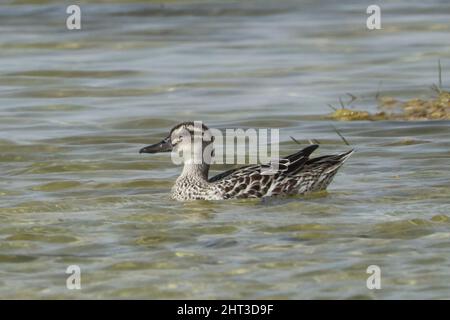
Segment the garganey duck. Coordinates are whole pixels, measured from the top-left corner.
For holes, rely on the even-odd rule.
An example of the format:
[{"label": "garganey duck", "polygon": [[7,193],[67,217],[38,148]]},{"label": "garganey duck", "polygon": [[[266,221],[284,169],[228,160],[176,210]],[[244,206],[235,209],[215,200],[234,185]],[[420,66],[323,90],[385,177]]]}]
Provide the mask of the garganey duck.
[{"label": "garganey duck", "polygon": [[[243,198],[259,198],[276,196],[305,194],[326,189],[345,160],[349,158],[353,150],[338,155],[327,155],[310,159],[309,157],[319,145],[310,145],[299,151],[286,157],[279,159],[277,169],[269,174],[267,170],[272,165],[249,165],[226,171],[208,179],[210,161],[204,161],[204,152],[206,148],[211,148],[211,158],[213,154],[212,144],[214,139],[210,134],[208,127],[195,125],[194,122],[184,122],[175,126],[167,137],[160,142],[140,149],[140,153],[154,153],[174,151],[182,151],[184,166],[182,173],[177,179],[171,191],[171,197],[177,201],[196,200],[217,200]],[[195,148],[192,154],[192,142],[197,130],[201,135],[201,148]],[[195,152],[200,153],[200,161],[195,161],[192,157]]]}]

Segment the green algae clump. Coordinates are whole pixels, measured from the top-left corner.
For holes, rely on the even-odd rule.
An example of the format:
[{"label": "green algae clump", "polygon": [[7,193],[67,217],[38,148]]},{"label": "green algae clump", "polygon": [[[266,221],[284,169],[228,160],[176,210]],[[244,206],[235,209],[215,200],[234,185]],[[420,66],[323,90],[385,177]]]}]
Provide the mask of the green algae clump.
[{"label": "green algae clump", "polygon": [[350,109],[343,106],[339,109],[335,109],[330,115],[326,116],[334,120],[345,121],[366,121],[395,120],[411,121],[424,120],[450,120],[450,92],[439,89],[436,91],[438,95],[429,99],[415,98],[405,101],[401,101],[389,96],[377,97],[378,107],[382,111],[375,113],[370,113],[367,111],[363,111],[354,109]]},{"label": "green algae clump", "polygon": [[401,107],[403,110],[403,118],[406,120],[450,120],[450,93],[445,91],[440,91],[437,97],[433,99],[428,100],[416,99],[412,99],[403,103]]},{"label": "green algae clump", "polygon": [[346,121],[367,121],[382,120],[386,119],[386,114],[383,112],[372,114],[366,111],[353,110],[345,108],[341,108],[343,109],[338,109],[333,112],[329,117],[335,120]]}]

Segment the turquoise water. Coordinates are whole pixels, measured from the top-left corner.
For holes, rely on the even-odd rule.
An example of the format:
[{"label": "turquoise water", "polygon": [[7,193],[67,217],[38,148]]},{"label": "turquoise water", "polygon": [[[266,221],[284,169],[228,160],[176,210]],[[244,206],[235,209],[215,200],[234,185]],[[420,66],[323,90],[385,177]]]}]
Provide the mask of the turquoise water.
[{"label": "turquoise water", "polygon": [[[444,85],[449,84],[450,52],[450,5],[443,0],[430,3],[397,1],[381,2],[383,30],[369,31],[365,28],[367,1],[295,1],[197,2],[173,1],[161,3],[125,1],[81,2],[82,30],[69,32],[65,27],[66,6],[57,1],[5,1],[0,6],[0,278],[0,298],[65,298],[84,299],[107,298],[204,298],[369,299],[416,298],[443,299],[450,297],[449,255],[450,241],[450,121],[331,121],[324,116],[331,111],[327,104],[339,107],[339,96],[347,104],[350,92],[358,98],[351,105],[360,110],[377,112],[376,93],[401,99],[431,96],[430,85],[437,82],[437,60],[442,60]],[[138,149],[163,137],[174,124],[187,120],[203,120],[209,127],[280,128],[280,153],[287,154],[300,148],[288,137],[292,136],[306,144],[308,139],[317,139],[321,144],[318,155],[348,150],[333,129],[335,125],[357,151],[337,174],[327,193],[296,199],[179,203],[169,200],[168,193],[181,168],[172,164],[168,155],[138,155]],[[67,290],[65,270],[70,264],[81,267],[81,290]],[[368,265],[381,267],[382,290],[367,290]]]}]

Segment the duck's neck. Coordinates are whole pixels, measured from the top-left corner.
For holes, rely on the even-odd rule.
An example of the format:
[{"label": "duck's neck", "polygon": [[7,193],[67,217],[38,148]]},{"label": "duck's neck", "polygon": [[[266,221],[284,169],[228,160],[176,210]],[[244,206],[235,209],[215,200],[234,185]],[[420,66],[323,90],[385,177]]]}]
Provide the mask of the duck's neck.
[{"label": "duck's neck", "polygon": [[184,167],[179,179],[184,179],[188,178],[192,180],[195,180],[208,181],[209,165],[209,164],[204,163],[196,164],[189,161],[188,161],[184,163]]}]

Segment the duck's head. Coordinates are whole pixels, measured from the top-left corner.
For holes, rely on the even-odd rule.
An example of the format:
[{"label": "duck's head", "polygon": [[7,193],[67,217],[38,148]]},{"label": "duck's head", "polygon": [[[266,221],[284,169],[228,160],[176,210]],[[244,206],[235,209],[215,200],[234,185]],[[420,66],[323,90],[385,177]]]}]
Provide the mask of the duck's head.
[{"label": "duck's head", "polygon": [[[168,136],[158,143],[150,145],[141,149],[138,153],[155,153],[175,151],[176,152],[183,152],[183,155],[186,159],[186,156],[198,153],[202,154],[206,147],[210,146],[214,140],[209,128],[199,121],[193,122],[184,122],[179,124],[172,128]],[[210,155],[212,155],[211,151]]]}]

